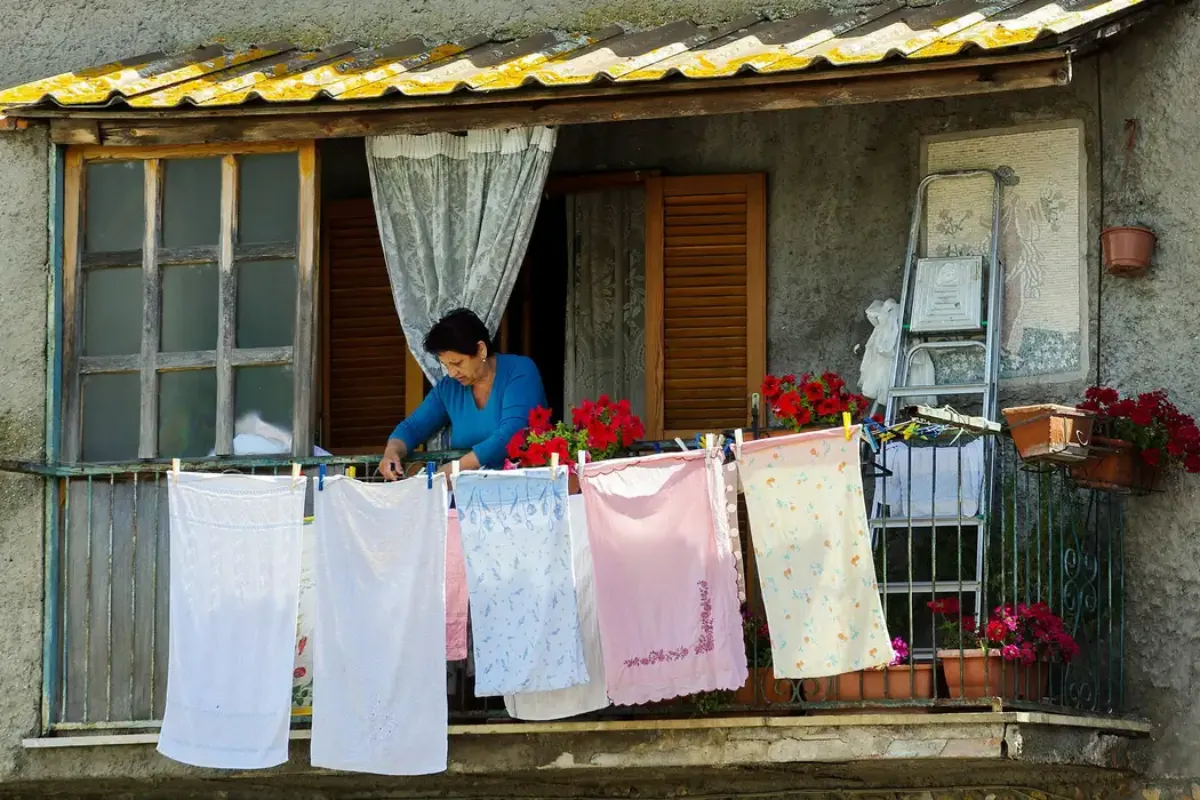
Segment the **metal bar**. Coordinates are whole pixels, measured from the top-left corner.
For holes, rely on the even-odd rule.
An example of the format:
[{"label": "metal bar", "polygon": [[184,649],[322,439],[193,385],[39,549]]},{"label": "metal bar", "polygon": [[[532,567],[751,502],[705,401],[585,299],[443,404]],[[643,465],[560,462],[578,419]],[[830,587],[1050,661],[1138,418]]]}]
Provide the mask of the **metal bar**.
[{"label": "metal bar", "polygon": [[107,573],[106,577],[107,591],[106,617],[105,702],[105,720],[111,719],[113,678],[112,672],[113,660],[113,595],[114,551],[114,523],[116,490],[115,475],[109,475],[109,495],[107,557]]},{"label": "metal bar", "polygon": [[139,510],[139,476],[136,472],[133,477],[132,494],[130,577],[131,588],[130,611],[130,668],[128,692],[130,715],[135,713],[135,676],[137,669],[137,579]]},{"label": "metal bar", "polygon": [[898,397],[905,397],[917,395],[951,395],[958,396],[983,394],[989,390],[986,384],[942,385],[919,385],[891,387],[888,391],[889,398]]},{"label": "metal bar", "polygon": [[83,720],[88,722],[90,714],[90,667],[92,614],[91,609],[93,578],[93,561],[92,532],[93,523],[94,485],[94,478],[89,475],[87,479],[86,548],[85,568],[86,574],[86,585],[84,627],[83,680]]}]

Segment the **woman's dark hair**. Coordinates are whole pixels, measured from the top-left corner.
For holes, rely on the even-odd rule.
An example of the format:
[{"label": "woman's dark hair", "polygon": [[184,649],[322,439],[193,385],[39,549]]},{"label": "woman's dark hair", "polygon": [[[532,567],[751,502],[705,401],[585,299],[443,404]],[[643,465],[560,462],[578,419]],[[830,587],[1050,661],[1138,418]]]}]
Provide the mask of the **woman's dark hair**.
[{"label": "woman's dark hair", "polygon": [[488,345],[489,355],[492,348],[488,329],[475,313],[468,309],[463,308],[452,311],[440,319],[430,330],[424,339],[424,349],[434,355],[447,352],[453,352],[473,357],[477,352],[479,341]]}]

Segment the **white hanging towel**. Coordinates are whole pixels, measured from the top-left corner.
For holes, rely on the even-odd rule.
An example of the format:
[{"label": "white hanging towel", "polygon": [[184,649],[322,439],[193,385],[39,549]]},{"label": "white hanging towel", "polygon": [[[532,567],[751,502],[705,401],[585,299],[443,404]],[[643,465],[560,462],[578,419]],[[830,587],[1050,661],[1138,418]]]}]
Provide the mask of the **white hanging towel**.
[{"label": "white hanging towel", "polygon": [[467,571],[475,671],[475,695],[481,697],[563,689],[589,682],[581,634],[574,580],[571,535],[567,519],[567,469],[559,468],[555,477],[549,469],[465,472],[456,481],[455,494]]},{"label": "white hanging towel", "polygon": [[436,475],[431,490],[424,475],[389,484],[369,484],[342,477],[326,478],[324,490],[315,493],[317,577],[314,698],[312,720],[311,760],[313,767],[388,775],[426,775],[445,771],[447,765],[448,709],[445,691],[445,558],[448,500],[445,476]]},{"label": "white hanging towel", "polygon": [[304,478],[186,473],[168,476],[170,555],[169,661],[165,712],[157,750],[169,758],[194,766],[231,769],[269,768],[287,762],[306,485]]},{"label": "white hanging towel", "polygon": [[592,561],[588,537],[584,498],[580,495],[568,497],[568,515],[573,555],[575,588],[584,653],[589,681],[581,685],[552,691],[504,695],[505,708],[509,716],[515,719],[535,721],[558,720],[589,713],[605,708],[610,704],[607,692],[595,596]]},{"label": "white hanging towel", "polygon": [[859,457],[858,427],[854,427],[848,440],[842,428],[761,440],[743,445],[739,467],[745,490],[752,540],[770,634],[775,675],[780,678],[803,679],[824,677],[888,664],[894,657],[881,605],[868,534]]},{"label": "white hanging towel", "polygon": [[881,506],[885,499],[882,487],[886,484],[886,502],[892,516],[905,517],[910,515],[916,519],[940,518],[973,517],[979,513],[984,467],[983,440],[977,438],[960,446],[912,447],[902,442],[888,443],[885,464],[892,475],[876,479],[875,503]]}]

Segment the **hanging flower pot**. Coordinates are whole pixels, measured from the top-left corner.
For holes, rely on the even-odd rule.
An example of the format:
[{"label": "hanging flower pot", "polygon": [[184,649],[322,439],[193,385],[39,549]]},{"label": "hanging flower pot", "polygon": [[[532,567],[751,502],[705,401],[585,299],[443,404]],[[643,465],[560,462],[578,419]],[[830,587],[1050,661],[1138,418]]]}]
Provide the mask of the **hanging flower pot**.
[{"label": "hanging flower pot", "polygon": [[1095,414],[1087,410],[1080,410],[1065,406],[1044,404],[1002,409],[1009,426],[1011,436],[1021,458],[1026,461],[1044,461],[1062,463],[1084,462],[1088,456]]},{"label": "hanging flower pot", "polygon": [[1152,491],[1157,487],[1159,471],[1147,465],[1136,447],[1129,441],[1096,437],[1089,459],[1071,466],[1071,477],[1081,486],[1109,491]]},{"label": "hanging flower pot", "polygon": [[1105,228],[1101,234],[1101,240],[1104,264],[1107,271],[1112,275],[1128,277],[1135,277],[1141,275],[1149,268],[1156,241],[1156,235],[1149,228],[1131,226]]}]

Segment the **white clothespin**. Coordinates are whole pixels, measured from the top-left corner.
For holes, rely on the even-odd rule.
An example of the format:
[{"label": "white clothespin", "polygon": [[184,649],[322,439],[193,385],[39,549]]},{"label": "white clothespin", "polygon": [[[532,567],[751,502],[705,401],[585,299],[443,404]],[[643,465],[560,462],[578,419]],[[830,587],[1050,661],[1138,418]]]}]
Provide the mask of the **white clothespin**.
[{"label": "white clothespin", "polygon": [[711,451],[714,446],[714,434],[710,433],[706,433],[704,437],[705,447],[706,451]]},{"label": "white clothespin", "polygon": [[451,487],[453,488],[456,484],[461,471],[460,461],[456,459],[451,464]]},{"label": "white clothespin", "polygon": [[294,490],[301,477],[301,465],[297,462],[292,463],[292,488]]},{"label": "white clothespin", "polygon": [[588,457],[588,450],[580,449],[577,454],[577,465],[576,469],[578,474],[581,475],[585,464],[587,463]]},{"label": "white clothespin", "polygon": [[181,458],[172,458],[172,473],[176,483],[178,483],[179,476],[181,471]]},{"label": "white clothespin", "polygon": [[557,475],[559,464],[559,454],[556,452],[550,454],[550,475],[553,480]]},{"label": "white clothespin", "polygon": [[676,437],[674,440],[681,450],[685,452],[689,450],[683,440],[679,437]]},{"label": "white clothespin", "polygon": [[744,442],[744,434],[743,429],[739,428],[734,431],[735,455],[736,458],[740,459],[742,454],[742,449]]}]

